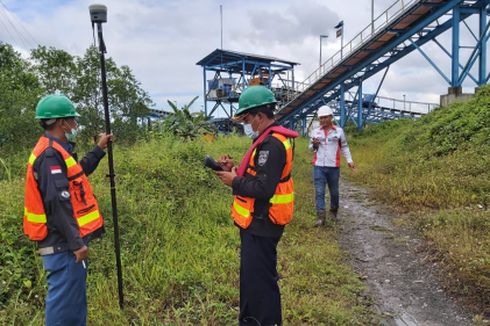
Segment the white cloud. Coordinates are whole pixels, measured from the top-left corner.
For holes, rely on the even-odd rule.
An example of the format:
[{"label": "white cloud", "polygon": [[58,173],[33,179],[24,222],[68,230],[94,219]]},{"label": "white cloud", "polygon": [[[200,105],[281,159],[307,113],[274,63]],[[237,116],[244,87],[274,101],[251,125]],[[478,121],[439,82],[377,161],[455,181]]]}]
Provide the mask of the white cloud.
[{"label": "white cloud", "polygon": [[[198,95],[202,97],[202,69],[194,64],[220,45],[220,29],[219,2],[212,0],[192,0],[188,1],[166,0],[108,0],[103,2],[108,8],[108,23],[103,25],[108,54],[120,65],[128,65],[159,107],[167,107],[166,100],[171,99],[183,103]],[[223,2],[224,48],[236,51],[267,55],[300,63],[296,71],[296,79],[300,80],[310,74],[318,66],[320,34],[329,34],[329,38],[323,41],[323,55],[325,59],[340,49],[340,40],[336,38],[333,26],[344,19],[346,42],[370,23],[370,1],[348,0],[334,0],[328,1],[314,0],[266,1],[253,0],[247,1],[231,0]],[[39,43],[67,50],[73,54],[82,55],[87,47],[93,42],[88,7],[92,1],[84,0],[71,1],[57,0],[4,0],[5,4]],[[446,92],[448,86],[443,80],[419,53],[414,53],[392,65],[380,94],[398,97],[404,94],[417,100],[438,101],[438,95]],[[435,44],[423,46],[449,75],[449,59]],[[392,0],[375,0],[375,17],[388,7]],[[377,76],[366,82],[365,90],[373,92],[377,86]],[[8,40],[5,30],[0,28],[0,38]],[[26,46],[19,41],[10,40],[20,49]],[[450,48],[448,34],[440,38]],[[462,38],[465,43],[472,41],[467,32]],[[198,110],[203,102],[201,98],[195,106]]]}]

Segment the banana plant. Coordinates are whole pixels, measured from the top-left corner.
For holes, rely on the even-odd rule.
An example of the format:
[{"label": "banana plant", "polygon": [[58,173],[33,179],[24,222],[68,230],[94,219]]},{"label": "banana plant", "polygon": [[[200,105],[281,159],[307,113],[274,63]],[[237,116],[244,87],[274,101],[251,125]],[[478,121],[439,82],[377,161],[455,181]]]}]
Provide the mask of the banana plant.
[{"label": "banana plant", "polygon": [[168,116],[163,123],[163,131],[168,132],[182,139],[191,140],[201,135],[208,133],[215,133],[213,126],[208,122],[208,118],[201,112],[190,113],[190,108],[194,102],[199,98],[196,96],[188,103],[179,109],[176,104],[168,100],[167,102],[173,110],[173,114]]}]

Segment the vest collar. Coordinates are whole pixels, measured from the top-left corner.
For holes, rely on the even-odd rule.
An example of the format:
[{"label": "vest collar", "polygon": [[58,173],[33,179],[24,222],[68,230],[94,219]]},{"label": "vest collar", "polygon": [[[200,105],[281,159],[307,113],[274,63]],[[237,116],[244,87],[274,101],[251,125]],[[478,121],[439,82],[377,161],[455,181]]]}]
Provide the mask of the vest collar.
[{"label": "vest collar", "polygon": [[64,148],[67,152],[71,154],[73,152],[75,144],[73,143],[65,142],[54,136],[49,133],[50,132],[45,131],[44,136],[53,141],[56,142]]}]

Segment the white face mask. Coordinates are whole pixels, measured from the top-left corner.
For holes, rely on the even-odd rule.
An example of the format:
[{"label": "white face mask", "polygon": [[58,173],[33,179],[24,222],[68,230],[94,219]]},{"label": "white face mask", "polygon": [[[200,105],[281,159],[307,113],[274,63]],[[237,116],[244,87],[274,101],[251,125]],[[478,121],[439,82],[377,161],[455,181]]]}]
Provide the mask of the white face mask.
[{"label": "white face mask", "polygon": [[249,137],[253,139],[256,139],[254,138],[258,137],[258,131],[254,131],[251,124],[247,123],[245,123],[243,124],[244,128],[244,133]]}]

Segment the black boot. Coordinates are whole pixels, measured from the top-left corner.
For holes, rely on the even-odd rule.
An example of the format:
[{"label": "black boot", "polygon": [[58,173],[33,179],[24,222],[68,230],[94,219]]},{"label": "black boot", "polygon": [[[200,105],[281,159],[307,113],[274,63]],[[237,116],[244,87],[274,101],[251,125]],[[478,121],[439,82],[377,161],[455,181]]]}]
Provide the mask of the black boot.
[{"label": "black boot", "polygon": [[337,212],[338,212],[337,209],[331,209],[329,213],[330,213],[330,218],[331,216],[332,221],[336,222],[338,221]]}]

